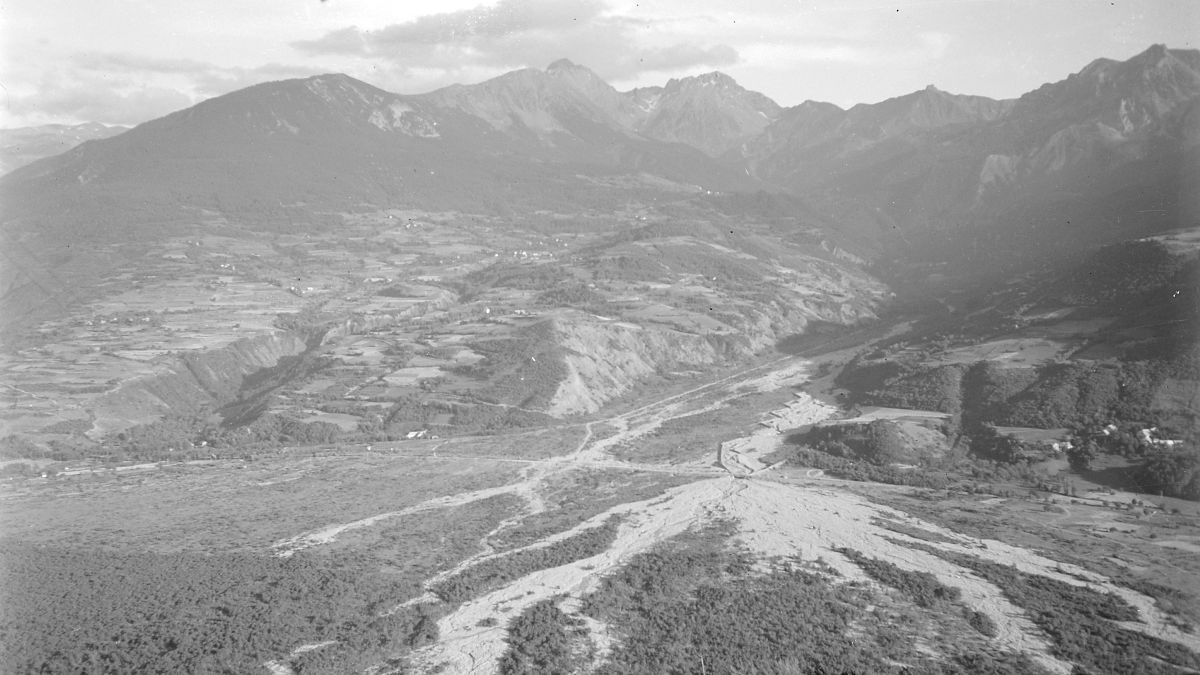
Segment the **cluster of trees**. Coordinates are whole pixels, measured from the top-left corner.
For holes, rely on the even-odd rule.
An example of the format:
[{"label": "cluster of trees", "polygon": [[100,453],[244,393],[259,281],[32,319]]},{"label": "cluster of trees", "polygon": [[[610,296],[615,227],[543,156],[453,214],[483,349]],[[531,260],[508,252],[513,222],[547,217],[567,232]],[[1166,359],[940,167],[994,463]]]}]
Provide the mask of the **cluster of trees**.
[{"label": "cluster of trees", "polygon": [[571,307],[602,314],[609,310],[607,299],[601,294],[581,281],[550,288],[538,294],[534,299],[536,303],[553,307]]},{"label": "cluster of trees", "polygon": [[[995,425],[1072,429],[1077,441],[1067,457],[1076,469],[1087,469],[1096,457],[1110,453],[1141,460],[1141,466],[1130,474],[1133,482],[1143,491],[1190,499],[1200,499],[1200,453],[1194,443],[1169,448],[1155,446],[1136,438],[1136,430],[1158,425],[1152,402],[1167,378],[1177,375],[1175,362],[1163,359],[1138,361],[1074,362],[1027,368],[1005,368],[986,360],[972,365],[923,367],[893,360],[863,361],[852,362],[839,377],[839,383],[853,390],[855,401],[904,407],[937,409],[957,415],[946,432],[961,431],[959,438],[975,458],[1016,467],[1045,457],[1047,448],[996,433]],[[862,459],[876,465],[904,457],[894,437],[877,428],[871,436],[865,428],[840,430],[818,430],[802,441],[832,457]],[[813,464],[847,478],[880,473],[871,469],[838,463]],[[911,479],[884,475],[867,479],[912,484]],[[1116,432],[1098,433],[1108,423],[1117,423]],[[1178,437],[1179,433],[1163,428],[1159,433]]]},{"label": "cluster of trees", "polygon": [[1134,474],[1134,480],[1142,491],[1151,493],[1158,492],[1164,495],[1196,501],[1200,501],[1200,449],[1189,447],[1181,447],[1151,451]]},{"label": "cluster of trees", "polygon": [[1159,241],[1141,240],[1103,247],[1090,256],[1088,260],[1061,280],[1059,286],[1065,303],[1076,305],[1110,305],[1137,300],[1145,294],[1169,285],[1188,264],[1185,257],[1174,255]]},{"label": "cluster of trees", "polygon": [[488,386],[474,393],[479,399],[493,403],[529,408],[538,408],[548,403],[567,374],[563,351],[554,336],[555,329],[552,321],[544,320],[522,328],[510,337],[470,343],[470,349],[486,357],[476,364],[455,368],[457,374],[489,381]]},{"label": "cluster of trees", "polygon": [[8,672],[257,672],[265,661],[283,658],[298,645],[330,641],[334,644],[306,654],[301,660],[304,673],[352,672],[436,638],[436,615],[426,606],[409,607],[386,613],[405,599],[398,586],[376,570],[300,554],[288,559],[240,555],[161,554],[46,547],[8,543],[4,551],[5,587],[0,609],[0,661]]},{"label": "cluster of trees", "polygon": [[1117,622],[1139,620],[1138,610],[1117,596],[1035,574],[1028,574],[1011,567],[970,555],[946,551],[923,544],[899,541],[896,542],[936,555],[973,571],[997,586],[1011,602],[1025,610],[1030,619],[1052,639],[1054,655],[1077,664],[1083,672],[1099,672],[1132,675],[1166,675],[1200,668],[1200,656],[1178,644],[1121,627]]},{"label": "cluster of trees", "polygon": [[889,466],[880,466],[849,458],[836,456],[817,450],[801,446],[794,451],[791,460],[796,465],[821,469],[830,475],[840,479],[903,485],[935,489],[945,489],[961,481],[958,477],[948,473],[925,467],[915,470],[904,470]]},{"label": "cluster of trees", "polygon": [[865,481],[934,489],[960,489],[971,493],[1004,494],[1003,490],[998,492],[990,483],[1015,481],[1034,484],[1047,477],[1027,462],[1007,463],[978,458],[953,456],[938,460],[923,461],[916,468],[904,469],[891,465],[878,465],[865,461],[833,455],[802,445],[794,449],[789,461],[799,466],[821,469],[832,476],[848,480]]},{"label": "cluster of trees", "polygon": [[856,392],[856,401],[863,404],[937,411],[955,415],[961,411],[962,383],[965,367],[960,365],[947,365],[931,367],[923,367],[891,360],[863,364],[862,360],[857,360],[838,376],[838,384]]},{"label": "cluster of trees", "polygon": [[726,547],[722,538],[691,535],[633,558],[625,568],[604,580],[597,591],[584,599],[583,612],[606,623],[621,635],[600,674],[695,673],[1032,673],[1038,670],[1023,657],[998,655],[981,651],[967,641],[948,647],[957,650],[936,661],[915,650],[911,635],[887,613],[865,609],[877,605],[866,588],[847,584],[831,584],[821,575],[783,563],[767,574],[751,573],[747,555]]},{"label": "cluster of trees", "polygon": [[999,433],[994,426],[986,424],[968,426],[970,449],[976,457],[1004,464],[1016,464],[1022,462],[1041,460],[1051,455],[1052,449],[1044,444],[1028,443],[1009,435]]},{"label": "cluster of trees", "polygon": [[622,253],[611,255],[601,255],[587,258],[584,263],[594,278],[599,282],[616,281],[628,283],[657,281],[667,276],[670,272],[662,263],[645,251],[639,250],[635,251],[623,249]]},{"label": "cluster of trees", "polygon": [[892,360],[874,362],[857,359],[846,367],[838,377],[837,384],[852,391],[854,402],[918,409],[931,409],[962,416],[963,427],[986,424],[1043,428],[1081,428],[1102,426],[1110,421],[1136,421],[1154,425],[1156,416],[1151,406],[1155,394],[1176,369],[1171,362],[1160,360],[1061,363],[1029,368],[1010,368],[988,361],[980,361],[968,367],[958,365],[924,366]]},{"label": "cluster of trees", "polygon": [[919,606],[925,608],[933,608],[941,604],[957,602],[961,596],[961,589],[944,585],[932,574],[927,572],[917,572],[906,570],[886,561],[867,557],[860,552],[849,548],[841,548],[837,551],[853,562],[872,578],[903,593]]},{"label": "cluster of trees", "polygon": [[459,603],[481,595],[508,582],[541,570],[562,566],[571,562],[599,554],[611,547],[621,520],[614,517],[606,521],[603,525],[585,530],[547,546],[523,550],[479,563],[435,585],[431,591],[448,603]]},{"label": "cluster of trees", "polygon": [[824,453],[837,457],[863,460],[877,466],[912,459],[913,455],[908,442],[896,423],[889,420],[877,420],[864,424],[844,424],[815,427],[803,435],[789,438],[790,441],[808,445]]},{"label": "cluster of trees", "polygon": [[[949,604],[959,603],[961,596],[961,589],[944,585],[932,573],[906,570],[886,561],[867,557],[857,550],[842,548],[837,551],[857,565],[872,578],[902,593],[919,606],[927,609],[942,608]],[[986,637],[995,637],[999,632],[994,622],[987,614],[974,610],[967,606],[962,606],[962,616],[971,627]]]},{"label": "cluster of trees", "polygon": [[540,290],[560,286],[571,279],[571,273],[566,267],[553,263],[523,263],[499,262],[482,269],[471,272],[462,279],[459,291],[462,301],[465,302],[492,288],[508,288],[522,290]]},{"label": "cluster of trees", "polygon": [[529,607],[508,624],[507,649],[499,664],[501,675],[537,675],[575,672],[580,664],[572,652],[572,633],[577,632],[579,621],[568,616],[559,609],[554,599],[541,601]]}]

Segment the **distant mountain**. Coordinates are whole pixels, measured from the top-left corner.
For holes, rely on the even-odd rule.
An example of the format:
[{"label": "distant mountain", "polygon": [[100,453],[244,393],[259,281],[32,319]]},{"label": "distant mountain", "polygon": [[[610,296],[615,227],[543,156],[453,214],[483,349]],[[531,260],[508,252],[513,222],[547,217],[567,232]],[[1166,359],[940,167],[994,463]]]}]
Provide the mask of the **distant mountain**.
[{"label": "distant mountain", "polygon": [[111,137],[126,131],[130,127],[120,126],[112,126],[96,123],[85,123],[76,125],[55,124],[5,129],[0,129],[0,174],[6,173],[37,160],[62,153],[86,141]]},{"label": "distant mountain", "polygon": [[647,174],[697,190],[753,190],[758,184],[737,168],[717,163],[692,147],[648,139],[622,126],[622,98],[587,70],[563,63],[544,71],[522,70],[476,85],[450,88],[417,97],[393,94],[341,74],[255,85],[141,125],[117,138],[91,144],[18,170],[0,182],[8,220],[69,229],[78,236],[138,237],[137,223],[161,224],[192,218],[203,211],[294,225],[370,204],[377,207],[408,206],[487,212],[532,205],[574,205],[583,193],[596,191],[596,181],[579,178]]},{"label": "distant mountain", "polygon": [[1186,225],[1195,217],[1194,192],[1181,181],[1196,171],[1200,86],[1200,52],[1155,46],[1123,63],[1101,58],[1063,81],[1048,84],[1011,102],[956,95],[931,89],[842,112],[829,104],[806,103],[783,112],[778,120],[747,145],[741,157],[754,175],[774,185],[815,198],[853,228],[883,236],[892,231],[911,244],[910,252],[937,260],[963,261],[966,266],[1028,260],[1028,254],[1061,254],[1085,241],[1090,245]]},{"label": "distant mountain", "polygon": [[7,230],[50,234],[63,227],[81,236],[137,236],[134,224],[185,221],[207,211],[288,227],[306,226],[346,210],[401,206],[493,213],[620,202],[628,189],[735,193],[786,192],[818,207],[833,225],[863,242],[857,254],[960,263],[967,269],[1060,254],[1085,241],[1096,244],[1181,226],[1198,205],[1183,176],[1196,169],[1200,134],[1200,52],[1153,47],[1126,62],[1099,59],[1068,78],[1008,101],[948,93],[934,87],[851,109],[810,101],[786,110],[719,72],[673,80],[662,86],[619,92],[590,70],[567,60],[415,96],[393,94],[341,74],[262,84],[215,99],[15,171],[0,181]]},{"label": "distant mountain", "polygon": [[545,71],[529,68],[511,72],[476,85],[455,85],[427,94],[421,97],[438,105],[466,112],[484,121],[494,129],[514,136],[551,144],[572,141],[582,142],[629,137],[634,115],[632,108],[618,92],[591,71],[564,59],[551,64]]},{"label": "distant mountain", "polygon": [[698,76],[670,80],[665,86],[639,89],[629,93],[642,115],[635,127],[639,132],[656,139],[683,143],[700,149],[712,156],[719,156],[760,133],[781,114],[781,107],[764,95],[744,89],[724,73],[714,72]]},{"label": "distant mountain", "polygon": [[424,96],[440,104],[462,110],[486,121],[497,130],[553,144],[571,140],[621,142],[633,139],[649,139],[689,145],[715,157],[762,131],[779,113],[781,107],[762,94],[745,90],[727,75],[717,72],[670,81],[663,87],[648,87],[620,93],[589,69],[564,59],[554,62],[544,71],[531,68],[515,71],[476,85],[454,85]]}]

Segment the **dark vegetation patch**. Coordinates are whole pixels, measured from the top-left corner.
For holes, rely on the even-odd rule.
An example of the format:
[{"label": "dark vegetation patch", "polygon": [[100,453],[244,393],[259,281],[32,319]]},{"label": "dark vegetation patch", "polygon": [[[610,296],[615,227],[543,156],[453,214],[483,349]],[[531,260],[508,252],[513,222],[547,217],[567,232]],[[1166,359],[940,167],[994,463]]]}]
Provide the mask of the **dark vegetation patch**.
[{"label": "dark vegetation patch", "polygon": [[961,589],[945,586],[932,573],[906,570],[886,561],[867,557],[858,551],[840,547],[837,551],[860,567],[867,575],[883,584],[893,588],[905,595],[920,607],[933,608],[945,603],[956,603],[961,597]]},{"label": "dark vegetation patch", "polygon": [[693,476],[685,474],[675,477],[660,473],[613,470],[570,471],[557,481],[551,493],[542,495],[547,504],[547,510],[524,518],[520,524],[497,535],[491,542],[497,549],[504,550],[525,546],[572,527],[585,520],[623,503],[643,501],[661,496],[666,490],[696,480]]},{"label": "dark vegetation patch", "polygon": [[[865,461],[832,455],[801,445],[792,450],[788,461],[797,466],[820,469],[831,476],[847,480],[882,483],[940,490],[950,489],[971,493],[997,494],[1010,497],[1013,490],[995,485],[1014,482],[1037,483],[1046,477],[1028,464],[1022,463],[1007,465],[1000,463],[960,457],[922,463],[914,468],[907,469],[889,465],[878,465]],[[790,436],[788,441],[795,442]]]},{"label": "dark vegetation patch", "polygon": [[836,384],[855,393],[854,402],[869,405],[927,410],[934,410],[954,415],[961,411],[961,384],[965,367],[958,365],[923,367],[897,360],[866,361],[856,359],[839,373]]},{"label": "dark vegetation patch", "polygon": [[539,408],[548,404],[567,373],[563,350],[554,336],[555,327],[552,321],[544,320],[519,329],[510,337],[473,342],[468,347],[486,358],[478,363],[453,369],[459,375],[488,381],[488,385],[475,394],[479,399],[490,403],[516,406],[522,408]]},{"label": "dark vegetation patch", "polygon": [[467,274],[461,281],[460,298],[461,302],[468,302],[491,288],[503,288],[519,290],[541,290],[562,285],[571,279],[571,273],[567,268],[551,263],[520,263],[500,262]]},{"label": "dark vegetation patch", "polygon": [[[1111,486],[1196,500],[1200,498],[1200,448],[1194,427],[1173,428],[1166,421],[1183,419],[1177,412],[1168,414],[1156,408],[1157,397],[1170,378],[1177,377],[1176,362],[1164,360],[1059,363],[1027,368],[1005,368],[986,360],[965,366],[922,366],[902,360],[854,360],[839,374],[839,384],[852,390],[851,402],[878,404],[909,408],[934,408],[956,414],[942,427],[948,441],[969,457],[991,463],[995,467],[1011,467],[1010,476],[1030,473],[1021,467],[1053,456],[1048,444],[1022,440],[997,432],[997,425],[1044,429],[1067,428],[1075,447],[1068,453],[1073,468],[1084,471],[1101,455],[1119,455],[1136,462],[1137,468],[1122,472]],[[876,463],[904,458],[899,444],[880,444],[881,429],[817,429],[794,441],[836,457],[846,457]],[[1157,437],[1184,441],[1171,448],[1139,439],[1138,432],[1153,427]],[[943,481],[916,482],[901,478],[903,484],[939,487]],[[951,474],[960,473],[965,466],[940,466]],[[978,461],[969,470],[978,477],[982,466]],[[834,464],[832,471],[852,472],[850,468]]]},{"label": "dark vegetation patch", "polygon": [[435,585],[431,591],[448,603],[459,603],[481,595],[514,580],[538,571],[557,567],[599,554],[611,547],[620,524],[620,518],[609,518],[603,525],[585,530],[548,546],[519,551],[481,562]]},{"label": "dark vegetation patch", "polygon": [[1172,617],[1179,628],[1190,633],[1195,633],[1197,625],[1200,621],[1200,599],[1194,593],[1125,574],[1109,577],[1116,583],[1155,599],[1157,608]]},{"label": "dark vegetation patch", "polygon": [[561,284],[543,291],[533,298],[535,303],[555,307],[571,307],[595,313],[602,314],[610,310],[605,297],[588,285],[581,282]]},{"label": "dark vegetation patch", "polygon": [[877,466],[915,459],[908,441],[895,422],[883,419],[861,424],[842,424],[814,427],[805,433],[788,437],[791,442],[807,445],[831,456],[862,460]]},{"label": "dark vegetation patch", "polygon": [[796,333],[785,336],[777,341],[775,349],[782,353],[792,355],[800,355],[813,348],[822,346],[838,336],[851,331],[845,325],[815,319],[808,322],[803,333]]},{"label": "dark vegetation patch", "polygon": [[541,601],[529,607],[508,623],[507,649],[499,664],[501,675],[534,675],[575,672],[580,665],[579,658],[572,653],[573,634],[579,633],[579,620],[566,615],[557,606],[555,599]]},{"label": "dark vegetation patch", "polygon": [[993,620],[987,614],[968,608],[964,608],[964,615],[969,625],[982,635],[990,638],[998,636],[998,629]]},{"label": "dark vegetation patch", "polygon": [[265,661],[281,658],[301,644],[333,640],[337,643],[304,655],[302,672],[351,672],[437,638],[436,616],[425,607],[403,608],[385,617],[382,613],[405,600],[385,576],[364,568],[348,567],[302,554],[286,559],[244,555],[122,553],[80,548],[40,547],[9,543],[3,548],[4,598],[0,605],[0,660],[6,672],[258,672]]},{"label": "dark vegetation patch", "polygon": [[[694,673],[1040,673],[1025,657],[997,652],[978,637],[944,641],[939,647],[947,650],[945,658],[932,659],[915,648],[914,633],[929,628],[935,614],[904,605],[917,614],[903,614],[910,610],[881,607],[868,589],[852,584],[831,584],[825,575],[784,562],[765,575],[751,572],[752,557],[726,546],[730,533],[718,525],[705,531],[687,533],[634,558],[617,573],[606,578],[598,590],[584,599],[582,612],[607,624],[620,635],[616,647],[597,672],[605,674]],[[562,643],[564,633],[569,637],[572,625],[560,616],[558,640],[546,640],[549,646]],[[925,631],[940,640],[938,628]],[[554,632],[548,626],[539,633],[545,635]]]},{"label": "dark vegetation patch", "polygon": [[1192,265],[1182,256],[1173,255],[1162,243],[1155,241],[1132,241],[1100,248],[1081,265],[1063,276],[1058,285],[1061,300],[1067,304],[1082,305],[1111,305],[1128,306],[1139,303],[1147,295],[1172,284]]},{"label": "dark vegetation patch", "polygon": [[1158,491],[1165,495],[1189,500],[1200,501],[1200,447],[1189,448],[1185,447],[1149,453],[1144,462],[1134,474],[1134,481],[1143,491],[1150,492]]},{"label": "dark vegetation patch", "polygon": [[698,459],[717,450],[721,439],[751,434],[758,426],[755,422],[747,421],[754,414],[744,399],[732,399],[716,410],[669,419],[652,431],[616,448],[615,453],[620,459],[639,462],[664,462],[669,464]]},{"label": "dark vegetation patch", "polygon": [[933,531],[926,530],[898,521],[885,518],[876,518],[871,522],[875,525],[922,541],[938,543],[957,543],[954,539]]},{"label": "dark vegetation patch", "polygon": [[1034,574],[1023,573],[1014,568],[964,554],[945,551],[915,542],[892,540],[898,544],[933,554],[974,572],[997,586],[1011,602],[1025,610],[1032,621],[1050,637],[1054,655],[1081,666],[1081,672],[1114,673],[1133,675],[1173,674],[1200,668],[1200,656],[1180,645],[1120,627],[1114,622],[1139,620],[1138,610],[1117,596]]}]

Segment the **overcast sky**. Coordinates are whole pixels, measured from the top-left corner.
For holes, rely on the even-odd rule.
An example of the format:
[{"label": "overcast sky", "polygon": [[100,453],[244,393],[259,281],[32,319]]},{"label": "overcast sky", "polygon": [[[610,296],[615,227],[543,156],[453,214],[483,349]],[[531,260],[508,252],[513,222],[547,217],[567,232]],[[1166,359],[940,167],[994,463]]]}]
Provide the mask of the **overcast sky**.
[{"label": "overcast sky", "polygon": [[790,107],[810,98],[846,106],[885,99],[931,85],[953,92],[1012,98],[1045,82],[1061,79],[1098,57],[1125,59],[1156,43],[1195,49],[1200,35],[1200,0],[515,0],[247,0],[0,0],[3,112],[0,127],[57,122],[138,123],[253,83],[341,71],[393,92],[418,93],[456,82],[473,83],[526,65],[541,68],[562,56],[592,69],[620,89],[664,83],[666,79],[718,70]]}]

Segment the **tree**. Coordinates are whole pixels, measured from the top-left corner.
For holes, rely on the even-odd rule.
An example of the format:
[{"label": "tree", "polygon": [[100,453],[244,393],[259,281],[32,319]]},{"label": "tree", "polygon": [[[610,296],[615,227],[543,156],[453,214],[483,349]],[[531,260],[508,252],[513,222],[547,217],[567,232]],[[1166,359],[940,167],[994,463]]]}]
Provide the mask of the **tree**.
[{"label": "tree", "polygon": [[1143,491],[1160,493],[1169,496],[1200,501],[1200,452],[1193,448],[1178,448],[1151,453],[1137,472],[1137,478]]},{"label": "tree", "polygon": [[1092,461],[1102,452],[1094,439],[1089,438],[1085,441],[1074,445],[1067,452],[1067,457],[1071,467],[1077,470],[1085,470],[1089,469]]}]

